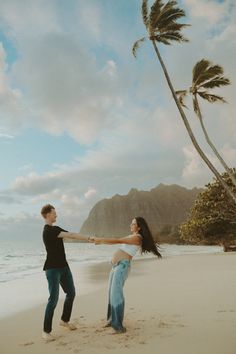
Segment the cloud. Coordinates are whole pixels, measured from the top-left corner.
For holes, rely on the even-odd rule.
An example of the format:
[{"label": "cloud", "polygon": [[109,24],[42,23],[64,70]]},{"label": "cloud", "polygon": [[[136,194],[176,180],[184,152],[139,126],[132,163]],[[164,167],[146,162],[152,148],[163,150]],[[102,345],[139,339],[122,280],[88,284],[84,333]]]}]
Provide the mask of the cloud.
[{"label": "cloud", "polygon": [[[56,181],[55,176],[53,173],[49,173],[44,176],[40,176],[34,172],[32,172],[27,175],[27,179],[26,177],[22,176],[17,177],[12,186],[12,190],[20,194],[31,195],[35,195],[39,194],[44,193],[51,190],[56,187]],[[59,185],[59,180],[57,182]]]},{"label": "cloud", "polygon": [[234,166],[236,166],[236,148],[234,148],[228,143],[227,143],[222,147],[221,152],[222,156],[226,162],[229,166],[229,167]]},{"label": "cloud", "polygon": [[8,139],[12,139],[15,137],[12,135],[4,133],[0,133],[0,138]]},{"label": "cloud", "polygon": [[6,236],[8,242],[12,240],[22,242],[22,241],[35,242],[35,241],[42,242],[42,224],[43,226],[42,220],[40,216],[35,214],[23,212],[19,212],[14,214],[14,216],[8,216],[4,214],[0,214],[0,240],[6,241]]},{"label": "cloud", "polygon": [[[187,140],[180,121],[170,109],[167,114],[161,109],[156,109],[151,113],[147,110],[137,111],[134,106],[126,120],[120,120],[116,130],[112,135],[104,134],[98,146],[90,148],[83,157],[78,157],[68,164],[58,165],[52,170],[42,174],[35,172],[26,173],[17,177],[10,187],[13,194],[26,199],[25,205],[30,206],[39,210],[41,205],[49,202],[55,204],[64,216],[67,215],[69,219],[73,223],[81,224],[87,216],[92,206],[103,197],[109,197],[116,193],[125,194],[133,187],[148,189],[164,180],[168,183],[174,183],[176,179],[171,172],[174,168],[181,179],[181,145],[183,141]],[[173,154],[178,157],[175,162],[171,161]],[[161,158],[165,150],[166,159]],[[182,138],[178,139],[179,134]]]},{"label": "cloud", "polygon": [[89,187],[88,191],[84,193],[85,198],[87,199],[91,199],[93,196],[94,198],[94,196],[97,192],[97,190],[95,188]]},{"label": "cloud", "polygon": [[184,0],[185,3],[192,17],[201,18],[205,19],[209,24],[210,25],[212,25],[220,21],[226,14],[227,8],[225,2],[226,1],[220,2],[219,2],[212,0],[207,1],[205,0]]},{"label": "cloud", "polygon": [[8,204],[6,205],[20,203],[20,201],[18,201],[15,197],[11,195],[7,195],[7,193],[0,193],[0,204]]},{"label": "cloud", "polygon": [[54,5],[56,1],[38,0],[37,2],[33,2],[30,0],[25,0],[20,2],[17,0],[1,0],[1,25],[9,36],[14,40],[17,46],[18,39],[18,35],[23,36],[24,41],[31,37],[36,37],[45,35],[53,31],[59,31],[60,27],[58,23],[58,20],[56,8]]},{"label": "cloud", "polygon": [[[0,137],[8,138],[12,138],[14,136],[5,132],[14,131],[16,124],[20,128],[22,128],[24,124],[26,111],[22,99],[22,95],[20,91],[11,87],[9,82],[7,73],[6,72],[7,68],[6,59],[6,55],[5,51],[1,42],[0,43],[0,104],[1,108],[0,115],[0,126],[1,130]],[[15,122],[17,118],[17,123]]]},{"label": "cloud", "polygon": [[[73,2],[73,6],[60,7],[56,1],[23,1],[9,0],[0,2],[3,32],[12,40],[20,56],[8,69],[6,65],[6,54],[2,47],[0,61],[4,69],[2,79],[3,91],[2,106],[7,108],[2,118],[3,134],[9,134],[8,125],[20,129],[25,124],[55,135],[67,134],[85,147],[83,156],[78,156],[60,165],[47,167],[47,172],[41,173],[33,168],[33,163],[29,160],[29,166],[17,171],[18,176],[14,179],[10,187],[11,195],[17,199],[23,199],[25,210],[40,210],[41,205],[48,202],[54,203],[66,222],[78,227],[96,201],[117,193],[126,194],[131,187],[149,189],[161,182],[183,184],[190,187],[204,185],[213,176],[194,150],[173,101],[158,62],[150,45],[146,44],[135,61],[131,54],[132,43],[145,32],[137,6],[137,12],[123,13],[130,6],[124,1],[111,7],[94,0],[88,3],[81,0]],[[186,29],[186,35],[192,40],[188,45],[159,46],[174,85],[178,89],[190,87],[193,64],[204,57],[224,66],[226,75],[232,77],[232,86],[220,91],[229,101],[230,105],[211,105],[201,102],[206,126],[212,138],[230,164],[235,164],[236,108],[234,96],[235,46],[235,9],[230,1],[219,2],[198,0],[183,0],[193,26]],[[194,131],[210,158],[216,162],[207,147],[194,114],[186,111]]]},{"label": "cloud", "polygon": [[[31,106],[32,111],[40,128],[52,134],[61,134],[65,131],[76,140],[83,144],[89,144],[95,141],[99,136],[104,128],[110,125],[114,117],[116,110],[120,105],[122,100],[119,95],[119,83],[115,74],[116,69],[114,61],[108,60],[103,67],[99,68],[94,57],[85,52],[78,38],[72,35],[53,33],[30,44],[30,47],[25,49],[25,59],[14,64],[13,66],[12,77],[28,89],[28,101]],[[112,108],[114,114],[110,114]]]},{"label": "cloud", "polygon": [[[101,9],[101,8],[98,3],[99,2],[94,1],[86,2],[82,1],[78,1],[76,7],[76,12],[80,19],[80,23],[82,27],[86,30],[86,33],[90,35],[92,39],[97,41],[100,42],[102,38],[102,33],[101,29],[103,20],[103,15]],[[92,20],[92,26],[91,23],[91,18]]]},{"label": "cloud", "polygon": [[[209,181],[214,175],[208,168],[192,145],[188,145],[183,147],[183,152],[185,156],[185,165],[183,169],[182,174],[183,180],[185,185],[190,187],[196,185],[200,183],[203,185],[209,182]],[[231,147],[227,142],[222,148],[218,150],[220,154],[227,163],[229,167],[236,166],[236,149]],[[210,153],[206,153],[206,155],[219,172],[224,172],[224,169],[219,161],[212,152]]]},{"label": "cloud", "polygon": [[202,184],[205,184],[209,178],[209,173],[207,169],[195,149],[192,145],[188,145],[188,146],[183,147],[183,152],[185,156],[186,162],[186,164],[183,169],[182,174],[183,180],[185,181],[185,185],[189,185],[188,186],[196,184],[200,182],[201,180]]}]

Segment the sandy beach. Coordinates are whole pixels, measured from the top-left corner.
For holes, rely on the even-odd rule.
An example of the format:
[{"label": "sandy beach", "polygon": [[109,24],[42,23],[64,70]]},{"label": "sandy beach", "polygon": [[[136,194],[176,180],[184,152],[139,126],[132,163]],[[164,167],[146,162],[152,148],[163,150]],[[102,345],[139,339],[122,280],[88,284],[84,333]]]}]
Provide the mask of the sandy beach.
[{"label": "sandy beach", "polygon": [[104,323],[107,305],[107,280],[109,269],[109,264],[93,265],[86,274],[87,282],[99,283],[99,287],[87,294],[80,295],[79,281],[76,281],[77,295],[73,309],[72,320],[78,324],[78,330],[71,332],[58,326],[62,305],[62,301],[58,304],[54,318],[54,328],[53,332],[57,337],[56,342],[44,343],[40,336],[45,305],[34,308],[0,320],[0,354],[82,353],[87,354],[101,353],[170,354],[236,354],[236,281],[235,277],[236,261],[236,254],[230,253],[217,254],[187,255],[168,257],[161,260],[151,259],[140,260],[133,262],[131,272],[125,286],[126,307],[124,324],[127,328],[127,332],[123,334],[113,334],[112,330],[101,328]]}]

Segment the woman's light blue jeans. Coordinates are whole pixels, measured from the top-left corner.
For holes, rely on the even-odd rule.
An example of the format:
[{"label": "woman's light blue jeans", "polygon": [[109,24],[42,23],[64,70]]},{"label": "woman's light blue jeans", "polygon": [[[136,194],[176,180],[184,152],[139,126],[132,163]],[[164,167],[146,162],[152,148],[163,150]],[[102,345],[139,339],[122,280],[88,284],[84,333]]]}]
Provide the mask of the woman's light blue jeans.
[{"label": "woman's light blue jeans", "polygon": [[124,311],[125,301],[123,293],[123,287],[126,280],[129,274],[130,269],[131,261],[126,259],[124,259],[113,265],[109,277],[109,284],[108,301],[107,322],[111,324],[112,327],[116,330],[123,330],[123,325]]}]

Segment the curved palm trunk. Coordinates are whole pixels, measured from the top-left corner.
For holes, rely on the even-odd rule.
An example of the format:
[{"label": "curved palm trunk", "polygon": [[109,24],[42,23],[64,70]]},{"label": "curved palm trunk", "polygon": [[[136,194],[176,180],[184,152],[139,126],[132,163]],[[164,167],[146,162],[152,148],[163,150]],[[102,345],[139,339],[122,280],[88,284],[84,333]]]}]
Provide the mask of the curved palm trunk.
[{"label": "curved palm trunk", "polygon": [[205,136],[205,138],[208,144],[211,148],[214,153],[224,168],[229,175],[235,187],[236,187],[236,179],[232,173],[230,169],[222,157],[219,153],[215,146],[210,139],[204,124],[203,119],[200,108],[198,100],[197,95],[194,95],[195,100],[197,107],[198,113],[199,113],[198,115],[203,132]]},{"label": "curved palm trunk", "polygon": [[176,95],[168,73],[154,39],[151,39],[152,42],[156,53],[159,60],[165,76],[169,87],[181,116],[188,133],[193,144],[198,153],[216,177],[226,191],[227,193],[234,201],[236,204],[236,197],[233,192],[230,188],[226,183],[220,174],[204,153],[198,143],[194,135],[190,125],[186,116],[182,108]]}]

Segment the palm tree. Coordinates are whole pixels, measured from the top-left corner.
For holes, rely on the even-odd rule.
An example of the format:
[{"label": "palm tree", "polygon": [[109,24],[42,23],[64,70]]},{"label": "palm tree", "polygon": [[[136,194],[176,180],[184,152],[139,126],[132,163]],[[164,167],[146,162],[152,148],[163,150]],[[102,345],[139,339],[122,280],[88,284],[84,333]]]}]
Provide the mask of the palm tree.
[{"label": "palm tree", "polygon": [[174,41],[179,43],[188,41],[180,31],[188,25],[186,24],[182,24],[177,22],[179,19],[185,16],[185,11],[177,7],[177,1],[173,1],[169,0],[165,5],[162,0],[155,0],[149,11],[148,0],[142,0],[142,18],[148,34],[148,37],[143,37],[135,42],[132,50],[135,57],[136,57],[137,50],[142,43],[147,39],[151,41],[161,66],[175,102],[188,133],[193,144],[198,153],[213,173],[232,199],[233,199],[236,204],[236,197],[233,192],[223,179],[220,174],[202,150],[197,141],[194,135],[183,109],[179,101],[167,70],[158,48],[157,44],[161,43],[166,45],[170,45]]},{"label": "palm tree", "polygon": [[235,187],[236,187],[236,179],[227,164],[222,157],[208,135],[207,130],[204,124],[203,117],[200,108],[198,97],[199,96],[207,101],[211,103],[219,102],[226,103],[225,99],[221,96],[216,95],[210,92],[209,93],[209,89],[213,89],[217,87],[225,86],[230,84],[230,80],[223,76],[224,72],[223,68],[219,65],[215,65],[206,59],[203,59],[196,63],[193,69],[192,86],[188,90],[184,90],[178,91],[176,93],[182,106],[187,108],[184,102],[185,97],[189,94],[192,96],[193,102],[193,107],[196,114],[199,119],[205,138],[207,142],[222,165],[228,173]]}]

